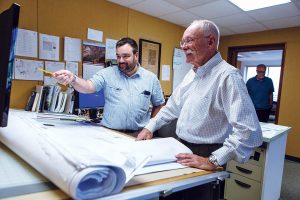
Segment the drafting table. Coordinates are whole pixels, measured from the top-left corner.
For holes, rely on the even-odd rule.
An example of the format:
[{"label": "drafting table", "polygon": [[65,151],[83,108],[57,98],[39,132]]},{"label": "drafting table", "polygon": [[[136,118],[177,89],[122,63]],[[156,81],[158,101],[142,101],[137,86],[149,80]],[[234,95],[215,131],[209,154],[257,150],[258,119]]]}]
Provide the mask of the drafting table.
[{"label": "drafting table", "polygon": [[[6,138],[3,133],[1,139],[3,143],[0,147],[0,158],[1,162],[0,167],[0,198],[15,196],[43,191],[57,188],[38,173],[7,148],[5,148],[3,144],[11,144],[16,140],[15,148],[23,147],[24,148],[17,151],[21,157],[34,155],[36,148],[32,148],[34,152],[25,148],[27,144],[30,144],[30,139],[35,139],[36,134],[31,134],[31,129],[36,132],[41,130],[36,128],[30,121],[20,121],[20,126],[11,126],[11,129],[6,129]],[[150,175],[144,175],[136,176],[128,182],[134,186],[126,187],[121,193],[104,198],[132,199],[136,198],[141,199],[147,199],[160,196],[161,195],[167,195],[171,193],[195,186],[211,182],[217,181],[230,175],[226,172],[217,172],[213,173],[191,168],[185,168],[161,172],[157,172]],[[59,196],[51,199],[59,199],[70,198],[59,190],[55,190],[54,196]],[[47,165],[51,167],[52,162],[48,158],[46,166],[44,163],[43,170],[51,168],[45,168]],[[43,171],[43,174],[51,173],[51,171]],[[18,127],[25,126],[27,131]],[[14,132],[13,137],[9,137],[11,132]],[[24,114],[32,115],[30,113],[22,113],[22,119]],[[32,195],[29,199],[35,199]],[[19,118],[14,118],[14,120],[19,120]],[[17,121],[12,121],[16,124],[17,124]],[[45,199],[45,197],[39,198],[40,199]],[[38,145],[37,141],[34,145]],[[23,111],[15,111],[18,112],[25,112]],[[58,123],[57,126],[61,126]],[[85,126],[83,128],[89,128]],[[53,195],[52,191],[50,195]]]},{"label": "drafting table", "polygon": [[[210,182],[214,182],[229,177],[229,173],[224,171],[220,172],[215,172],[197,171],[196,169],[188,168],[183,169],[173,170],[162,172],[151,173],[150,178],[145,178],[146,175],[136,176],[131,180],[136,182],[131,186],[125,187],[121,193],[105,197],[102,199],[150,199],[155,198],[173,193],[182,190]],[[58,189],[38,173],[26,164],[13,153],[0,143],[0,198],[17,196],[14,199],[29,197],[27,199],[65,199],[69,197]],[[287,135],[291,128],[269,124],[265,124],[261,123],[264,139],[264,145],[267,145],[264,162],[264,169],[261,193],[264,199],[269,199],[266,195],[275,194],[274,196],[278,196],[280,191],[283,167],[284,153],[286,143]],[[276,186],[274,184],[274,176],[275,172],[277,174],[276,179]],[[153,180],[152,177],[160,177],[160,179]],[[10,181],[15,181],[13,185],[9,185]],[[275,188],[277,188],[275,193],[270,192]],[[22,194],[29,194],[27,195],[18,196]],[[234,191],[230,189],[224,191]],[[238,194],[235,189],[235,194]]]},{"label": "drafting table", "polygon": [[[0,198],[19,199],[65,199],[69,198],[67,195],[58,189],[32,168],[1,143],[0,144],[0,161],[1,159],[0,173],[1,178],[0,182]],[[159,197],[161,195],[166,195],[192,187],[210,182],[214,182],[229,176],[229,173],[225,171],[216,172],[210,173],[212,172],[203,171],[197,172],[197,169],[187,168],[180,169],[163,172],[157,172],[150,175],[142,175],[134,177],[132,181],[135,181],[137,185],[125,187],[121,193],[101,198],[102,199],[150,199]],[[12,187],[8,186],[6,189],[3,185],[4,180],[2,179],[4,175],[2,173],[6,173],[6,177],[9,177],[10,181],[15,181],[15,185],[19,184],[13,178],[21,177],[25,179],[23,182],[20,180],[21,185]],[[153,176],[160,177],[170,177],[158,180],[147,182],[147,176]],[[36,184],[26,184],[26,180],[27,178],[27,183],[31,181]],[[9,163],[16,166],[10,168],[9,167]],[[23,174],[18,174],[18,172],[22,172]],[[4,166],[7,167],[5,172]],[[178,175],[179,174],[186,174],[184,175]]]}]

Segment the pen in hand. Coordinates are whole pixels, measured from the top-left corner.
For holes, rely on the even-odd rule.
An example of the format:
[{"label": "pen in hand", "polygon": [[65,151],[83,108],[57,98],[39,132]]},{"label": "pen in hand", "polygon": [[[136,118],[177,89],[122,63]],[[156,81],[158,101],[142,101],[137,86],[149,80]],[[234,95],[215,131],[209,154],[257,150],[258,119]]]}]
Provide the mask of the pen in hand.
[{"label": "pen in hand", "polygon": [[[47,70],[41,69],[43,68],[38,68],[38,70],[43,72],[45,75],[46,76],[56,77],[56,74],[53,72]],[[61,88],[62,91],[66,91],[68,87],[69,86],[65,85],[58,83],[58,84]]]},{"label": "pen in hand", "polygon": [[44,72],[46,76],[55,76],[54,73],[47,70],[41,69],[43,68],[38,68],[38,70]]}]

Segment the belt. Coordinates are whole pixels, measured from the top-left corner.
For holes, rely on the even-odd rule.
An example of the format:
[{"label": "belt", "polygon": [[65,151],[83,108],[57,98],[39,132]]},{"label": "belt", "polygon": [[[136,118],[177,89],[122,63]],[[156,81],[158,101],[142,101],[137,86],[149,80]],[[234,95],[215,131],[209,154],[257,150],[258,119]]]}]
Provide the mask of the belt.
[{"label": "belt", "polygon": [[124,129],[114,129],[107,127],[105,128],[108,128],[115,131],[126,133],[135,133],[141,130]]},{"label": "belt", "polygon": [[187,141],[180,138],[178,140],[182,143],[184,144],[195,145],[210,146],[215,146],[222,145],[222,143],[201,143],[199,144],[195,143],[191,143]]},{"label": "belt", "polygon": [[202,156],[207,157],[214,151],[222,147],[224,145],[219,143],[207,144],[201,144],[191,143],[182,139],[179,138],[179,141],[185,145],[192,150],[193,153]]},{"label": "belt", "polygon": [[115,130],[117,131],[125,133],[133,133],[139,131],[137,130],[123,129],[119,129],[121,130]]}]

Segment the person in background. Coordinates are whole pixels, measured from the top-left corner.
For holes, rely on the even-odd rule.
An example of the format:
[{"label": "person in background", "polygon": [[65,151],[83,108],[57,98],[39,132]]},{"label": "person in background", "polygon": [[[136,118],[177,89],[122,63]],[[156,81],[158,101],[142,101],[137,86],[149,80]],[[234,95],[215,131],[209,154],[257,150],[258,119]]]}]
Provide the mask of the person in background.
[{"label": "person in background", "polygon": [[269,119],[270,114],[273,104],[273,96],[274,88],[273,83],[271,78],[265,76],[266,71],[267,67],[263,64],[259,64],[256,68],[257,75],[256,76],[249,79],[246,84],[248,91],[254,105],[259,121],[263,122],[267,122]]},{"label": "person in background", "polygon": [[101,123],[105,127],[131,134],[135,134],[147,124],[150,118],[150,104],[153,104],[151,116],[155,116],[158,111],[164,104],[164,98],[160,84],[160,83],[156,75],[140,66],[138,62],[138,47],[136,41],[130,38],[123,38],[116,43],[116,53],[118,66],[109,67],[98,71],[91,79],[87,80],[79,78],[68,70],[61,70],[54,73],[55,79],[60,83],[65,85],[70,84],[76,91],[83,93],[93,93],[104,88],[105,103],[103,117]]},{"label": "person in background", "polygon": [[[189,154],[183,153],[176,155],[177,162],[186,166],[207,170],[214,170],[231,160],[235,160],[241,163],[247,162],[254,149],[262,144],[262,131],[252,102],[242,77],[238,69],[232,66],[223,60],[218,50],[219,38],[220,36],[218,27],[212,22],[207,20],[196,20],[185,30],[180,45],[186,56],[186,62],[192,64],[193,66],[172,94],[167,103],[159,112],[145,127],[138,135],[137,140],[151,139],[153,136],[153,132],[159,129],[163,126],[177,119],[176,134],[181,142],[191,149],[194,154]],[[209,194],[213,184],[208,184],[177,194],[176,193],[168,199],[210,199]]]}]

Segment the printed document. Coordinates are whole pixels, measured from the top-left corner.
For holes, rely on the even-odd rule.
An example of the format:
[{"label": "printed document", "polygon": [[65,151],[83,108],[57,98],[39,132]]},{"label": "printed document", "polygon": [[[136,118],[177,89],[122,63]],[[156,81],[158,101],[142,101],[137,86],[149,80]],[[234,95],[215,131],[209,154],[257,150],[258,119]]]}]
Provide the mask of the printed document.
[{"label": "printed document", "polygon": [[17,56],[21,56],[37,58],[37,50],[38,42],[37,37],[37,33],[38,32],[29,30],[21,29],[19,27],[18,31],[16,45],[16,54]]},{"label": "printed document", "polygon": [[39,37],[39,58],[41,59],[58,61],[59,59],[59,37],[50,35],[42,34],[40,32]]}]

